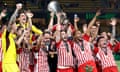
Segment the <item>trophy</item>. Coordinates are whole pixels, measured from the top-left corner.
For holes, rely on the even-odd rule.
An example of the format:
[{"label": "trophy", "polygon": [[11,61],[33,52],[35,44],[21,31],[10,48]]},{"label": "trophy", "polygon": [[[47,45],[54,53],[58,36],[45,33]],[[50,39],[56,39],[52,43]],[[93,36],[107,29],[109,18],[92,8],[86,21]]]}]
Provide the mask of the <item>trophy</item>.
[{"label": "trophy", "polygon": [[57,1],[51,1],[48,5],[48,11],[56,13],[61,12],[62,12],[62,8],[61,10],[60,5]]}]

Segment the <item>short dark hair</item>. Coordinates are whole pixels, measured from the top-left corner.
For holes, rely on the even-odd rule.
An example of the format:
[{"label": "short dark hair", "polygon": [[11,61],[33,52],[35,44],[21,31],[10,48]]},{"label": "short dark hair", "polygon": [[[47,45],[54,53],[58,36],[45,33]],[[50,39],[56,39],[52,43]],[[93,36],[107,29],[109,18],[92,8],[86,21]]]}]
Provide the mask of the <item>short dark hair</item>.
[{"label": "short dark hair", "polygon": [[25,13],[27,11],[23,10],[20,10],[18,13],[17,18],[19,18],[21,13]]},{"label": "short dark hair", "polygon": [[51,34],[51,32],[49,31],[45,31],[44,30],[43,35],[47,34]]},{"label": "short dark hair", "polygon": [[101,39],[105,37],[101,36],[99,37],[98,37],[96,41],[97,41],[97,45],[100,40]]},{"label": "short dark hair", "polygon": [[65,32],[66,34],[67,30],[60,30],[60,34],[61,32]]},{"label": "short dark hair", "polygon": [[17,29],[17,31],[22,28],[24,28],[22,26],[18,26]]}]

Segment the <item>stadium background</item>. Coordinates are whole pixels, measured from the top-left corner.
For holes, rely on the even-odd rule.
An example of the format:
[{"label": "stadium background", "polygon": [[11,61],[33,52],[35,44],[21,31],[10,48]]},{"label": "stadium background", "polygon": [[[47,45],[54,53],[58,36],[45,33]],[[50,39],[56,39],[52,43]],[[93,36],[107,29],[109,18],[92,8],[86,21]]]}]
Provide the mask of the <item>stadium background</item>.
[{"label": "stadium background", "polygon": [[[81,21],[79,23],[79,27],[80,31],[83,23],[88,23],[94,16],[97,9],[101,9],[102,13],[97,19],[98,20],[101,22],[100,32],[105,31],[109,32],[113,31],[111,30],[112,28],[110,24],[109,23],[111,18],[117,18],[118,20],[118,22],[116,28],[116,37],[119,41],[120,39],[120,0],[115,0],[118,1],[114,4],[113,5],[115,6],[110,6],[113,4],[109,2],[111,0],[57,0],[60,4],[62,9],[66,12],[69,19],[70,19],[71,23],[73,22],[74,14],[78,14],[78,17],[79,15]],[[47,4],[52,0],[0,0],[0,8],[1,6],[0,10],[4,9],[2,8],[7,8],[8,12],[7,15],[0,23],[6,23],[9,18],[11,14],[14,10],[15,8],[15,4],[18,2],[22,2],[24,5],[24,9],[30,9],[34,14],[33,22],[38,28],[43,29],[48,26],[49,20],[50,18],[49,13],[47,9]],[[119,68],[119,72],[120,72],[120,53],[116,53],[118,54],[114,54],[114,56],[116,60],[117,64]]]}]

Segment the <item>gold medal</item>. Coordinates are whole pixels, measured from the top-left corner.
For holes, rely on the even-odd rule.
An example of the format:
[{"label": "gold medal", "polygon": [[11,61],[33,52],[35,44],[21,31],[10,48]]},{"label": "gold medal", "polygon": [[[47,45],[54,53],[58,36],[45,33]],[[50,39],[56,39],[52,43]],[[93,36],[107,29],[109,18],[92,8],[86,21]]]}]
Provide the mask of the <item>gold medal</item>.
[{"label": "gold medal", "polygon": [[51,59],[52,58],[54,58],[54,52],[50,52]]},{"label": "gold medal", "polygon": [[51,58],[54,58],[54,54],[51,54]]}]

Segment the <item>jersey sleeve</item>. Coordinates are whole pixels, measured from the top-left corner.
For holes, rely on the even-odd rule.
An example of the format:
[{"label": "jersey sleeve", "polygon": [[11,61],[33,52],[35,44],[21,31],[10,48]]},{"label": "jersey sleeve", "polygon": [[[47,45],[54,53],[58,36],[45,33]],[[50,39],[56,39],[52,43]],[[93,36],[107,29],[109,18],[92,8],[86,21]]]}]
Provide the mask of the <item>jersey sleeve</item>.
[{"label": "jersey sleeve", "polygon": [[37,34],[42,34],[43,33],[40,29],[36,28],[33,24],[32,27],[32,31],[36,33]]},{"label": "jersey sleeve", "polygon": [[73,34],[75,31],[75,29],[73,25],[71,23],[70,26]]},{"label": "jersey sleeve", "polygon": [[109,41],[108,46],[112,51],[112,45]]},{"label": "jersey sleeve", "polygon": [[94,47],[93,53],[96,55],[98,53],[99,49],[98,47]]},{"label": "jersey sleeve", "polygon": [[56,46],[58,49],[61,43],[61,41],[57,42],[56,41]]},{"label": "jersey sleeve", "polygon": [[119,52],[120,50],[120,42],[116,44],[113,49],[114,52]]},{"label": "jersey sleeve", "polygon": [[73,47],[73,41],[71,40],[67,41],[70,43],[71,47],[72,49]]},{"label": "jersey sleeve", "polygon": [[6,29],[5,29],[2,34],[2,44],[3,54],[5,50],[6,52]]},{"label": "jersey sleeve", "polygon": [[84,34],[83,37],[84,40],[89,41],[90,40],[90,36],[86,34]]},{"label": "jersey sleeve", "polygon": [[52,32],[56,31],[56,26],[58,25],[54,25],[52,29]]}]

